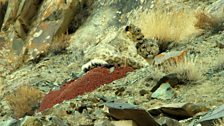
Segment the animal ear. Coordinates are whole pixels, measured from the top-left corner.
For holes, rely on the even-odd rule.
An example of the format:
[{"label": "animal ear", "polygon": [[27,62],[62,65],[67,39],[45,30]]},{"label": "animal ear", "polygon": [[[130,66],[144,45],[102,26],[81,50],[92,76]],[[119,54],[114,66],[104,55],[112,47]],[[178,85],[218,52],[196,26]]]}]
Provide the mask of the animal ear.
[{"label": "animal ear", "polygon": [[126,33],[128,30],[129,32],[130,26],[126,26],[125,29]]}]

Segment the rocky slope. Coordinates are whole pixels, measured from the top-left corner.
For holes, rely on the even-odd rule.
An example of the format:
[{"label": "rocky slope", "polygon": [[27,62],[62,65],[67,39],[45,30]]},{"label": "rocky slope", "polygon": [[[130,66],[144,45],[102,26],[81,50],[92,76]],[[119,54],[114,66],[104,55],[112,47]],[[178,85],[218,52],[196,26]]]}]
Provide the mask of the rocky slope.
[{"label": "rocky slope", "polygon": [[[200,122],[202,126],[211,125],[221,125],[224,115],[220,112],[224,110],[222,106],[224,93],[223,87],[224,77],[224,15],[224,0],[195,1],[147,0],[129,0],[125,1],[117,0],[108,1],[104,0],[53,0],[17,0],[1,0],[0,5],[0,25],[1,29],[0,36],[0,109],[0,125],[9,126],[94,126],[149,126],[166,125],[170,126],[181,125],[195,125]],[[216,109],[217,116],[209,115],[209,119],[200,119],[211,109]],[[155,91],[151,91],[155,85],[159,85]]]}]

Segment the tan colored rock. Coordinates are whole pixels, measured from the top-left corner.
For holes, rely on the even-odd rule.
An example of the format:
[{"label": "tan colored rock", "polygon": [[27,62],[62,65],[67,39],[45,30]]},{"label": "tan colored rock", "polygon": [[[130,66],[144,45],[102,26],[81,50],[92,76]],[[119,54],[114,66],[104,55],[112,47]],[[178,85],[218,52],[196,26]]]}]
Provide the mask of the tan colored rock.
[{"label": "tan colored rock", "polygon": [[174,104],[169,104],[161,107],[161,111],[165,114],[178,118],[178,119],[185,118],[193,117],[196,114],[200,112],[203,112],[208,111],[208,108],[202,104],[190,103],[172,103]]},{"label": "tan colored rock", "polygon": [[[17,1],[9,0],[9,5],[8,3],[6,14],[1,11],[1,19],[5,18],[4,19],[3,23],[0,22],[2,25],[1,30],[7,33],[9,39],[12,43],[12,50],[18,55],[25,55],[24,61],[32,60],[38,58],[42,54],[46,54],[51,44],[53,48],[57,47],[53,44],[58,41],[57,45],[60,48],[65,48],[66,44],[60,41],[64,41],[63,35],[72,27],[79,27],[76,25],[81,25],[81,21],[77,21],[82,18],[86,16],[82,16],[87,12],[83,8],[91,6],[93,2],[92,0],[70,1],[58,0],[57,2],[53,2],[50,0],[43,1],[39,0],[21,0]],[[0,9],[3,9],[3,4],[1,4]],[[57,39],[61,37],[63,39]]]},{"label": "tan colored rock", "polygon": [[181,50],[183,51],[177,51],[165,52],[158,55],[154,58],[154,63],[155,65],[159,65],[167,63],[178,63],[182,61],[184,61],[184,57],[186,56],[187,52],[186,50]]},{"label": "tan colored rock", "polygon": [[22,121],[20,125],[21,126],[42,126],[43,125],[41,121],[35,117],[30,116],[26,116]]},{"label": "tan colored rock", "polygon": [[36,22],[35,21],[36,26],[37,27],[32,29],[29,35],[28,42],[28,53],[29,57],[28,60],[30,60],[34,59],[39,56],[39,55],[47,52],[49,47],[52,43],[52,39],[53,40],[55,36],[60,35],[65,33],[69,25],[73,18],[78,12],[78,8],[81,4],[85,2],[84,0],[80,1],[67,1],[66,3],[62,0],[56,1],[58,2],[52,2],[51,0],[47,0],[45,1],[44,1],[40,9],[39,16]]},{"label": "tan colored rock", "polygon": [[115,103],[106,103],[105,106],[105,112],[109,112],[107,114],[112,117],[116,119],[123,120],[132,120],[139,126],[149,126],[147,125],[155,126],[159,126],[159,125],[154,119],[146,110],[139,108],[136,106],[131,104],[125,103],[113,102]]},{"label": "tan colored rock", "polygon": [[130,120],[120,120],[118,121],[111,121],[114,126],[137,126],[137,125],[134,121]]}]

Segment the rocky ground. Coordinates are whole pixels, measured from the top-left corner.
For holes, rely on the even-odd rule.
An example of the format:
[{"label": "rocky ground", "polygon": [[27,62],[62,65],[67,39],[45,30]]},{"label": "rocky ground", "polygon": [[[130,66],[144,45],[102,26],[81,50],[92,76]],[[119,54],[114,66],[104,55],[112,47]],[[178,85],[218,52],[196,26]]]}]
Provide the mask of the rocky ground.
[{"label": "rocky ground", "polygon": [[[54,2],[37,0],[29,0],[13,1],[1,0],[0,5],[0,47],[1,51],[0,56],[0,126],[7,126],[134,126],[174,126],[187,125],[191,126],[198,125],[206,126],[215,125],[224,125],[223,121],[224,71],[224,0],[197,1],[187,0],[174,1],[168,0],[149,1],[139,0],[116,0],[108,1],[104,0],[94,1],[90,0],[70,1],[58,0]],[[153,91],[155,85],[160,85]]]}]

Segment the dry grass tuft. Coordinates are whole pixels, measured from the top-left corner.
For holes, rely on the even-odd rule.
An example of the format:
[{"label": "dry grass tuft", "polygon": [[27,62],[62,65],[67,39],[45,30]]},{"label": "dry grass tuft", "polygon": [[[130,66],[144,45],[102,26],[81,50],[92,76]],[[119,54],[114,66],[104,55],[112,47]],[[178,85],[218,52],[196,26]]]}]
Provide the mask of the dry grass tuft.
[{"label": "dry grass tuft", "polygon": [[43,93],[40,90],[30,86],[22,86],[17,89],[12,93],[5,96],[6,101],[7,100],[11,107],[14,112],[14,116],[17,118],[19,118],[25,116],[27,114],[32,114],[35,110],[39,102],[42,98],[43,97]]},{"label": "dry grass tuft", "polygon": [[213,70],[212,68],[213,72],[219,72],[224,70],[224,55],[222,54],[221,54],[217,56],[217,59],[214,63]]},{"label": "dry grass tuft", "polygon": [[185,58],[185,60],[175,64],[172,64],[166,65],[166,72],[169,73],[176,73],[179,80],[184,83],[196,83],[204,79],[203,75],[202,64],[198,63],[197,64],[194,58]]},{"label": "dry grass tuft", "polygon": [[224,126],[224,119],[220,119],[216,121],[214,121],[214,126]]},{"label": "dry grass tuft", "polygon": [[3,94],[2,91],[3,93],[4,83],[4,79],[3,76],[2,78],[0,74],[0,97],[4,96],[3,95]]},{"label": "dry grass tuft", "polygon": [[61,34],[55,37],[53,41],[50,45],[49,50],[49,52],[57,54],[59,53],[63,53],[63,51],[65,51],[69,44],[69,41],[70,37],[68,33],[64,34]]},{"label": "dry grass tuft", "polygon": [[197,20],[195,16],[193,11],[183,9],[181,10],[174,10],[174,9],[169,11],[158,9],[159,10],[155,9],[154,10],[148,11],[144,11],[138,14],[138,17],[133,20],[133,24],[141,28],[142,32],[146,38],[157,39],[161,41],[167,42],[172,41],[178,41],[183,40],[193,35],[201,33],[199,29],[195,28],[195,23]]},{"label": "dry grass tuft", "polygon": [[224,55],[222,54],[221,54],[218,56],[217,57],[216,65],[215,66],[219,69],[220,69],[224,70]]},{"label": "dry grass tuft", "polygon": [[197,10],[195,14],[196,18],[197,18],[197,22],[195,23],[195,27],[199,29],[206,30],[214,30],[212,31],[216,30],[218,30],[221,28],[217,28],[220,26],[220,22],[219,19],[211,15],[205,11],[201,10]]}]

